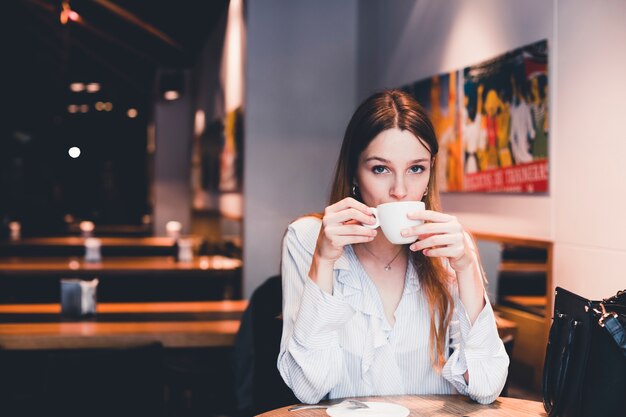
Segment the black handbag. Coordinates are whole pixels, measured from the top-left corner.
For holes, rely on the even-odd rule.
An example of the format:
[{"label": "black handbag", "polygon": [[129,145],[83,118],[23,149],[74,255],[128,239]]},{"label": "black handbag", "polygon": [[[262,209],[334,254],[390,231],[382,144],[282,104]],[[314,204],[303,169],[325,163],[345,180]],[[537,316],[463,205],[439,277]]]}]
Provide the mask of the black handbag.
[{"label": "black handbag", "polygon": [[599,301],[591,301],[557,286],[555,296],[553,321],[550,330],[544,365],[543,382],[543,399],[544,407],[549,417],[626,416],[626,290],[618,292],[615,296]]}]

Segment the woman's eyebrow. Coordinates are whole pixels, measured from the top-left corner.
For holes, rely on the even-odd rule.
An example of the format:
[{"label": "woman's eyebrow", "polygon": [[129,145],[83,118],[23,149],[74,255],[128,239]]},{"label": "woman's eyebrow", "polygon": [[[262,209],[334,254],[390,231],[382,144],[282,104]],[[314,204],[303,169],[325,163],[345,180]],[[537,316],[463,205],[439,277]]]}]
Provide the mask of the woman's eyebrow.
[{"label": "woman's eyebrow", "polygon": [[374,156],[373,156],[366,159],[365,158],[365,162],[374,161],[379,161],[385,163],[390,163],[390,161],[380,157]]},{"label": "woman's eyebrow", "polygon": [[[390,163],[390,161],[381,157],[373,156],[365,159],[364,162],[377,161],[388,164]],[[427,162],[430,161],[430,158],[421,158],[416,160],[410,161],[407,164],[409,165]]]}]

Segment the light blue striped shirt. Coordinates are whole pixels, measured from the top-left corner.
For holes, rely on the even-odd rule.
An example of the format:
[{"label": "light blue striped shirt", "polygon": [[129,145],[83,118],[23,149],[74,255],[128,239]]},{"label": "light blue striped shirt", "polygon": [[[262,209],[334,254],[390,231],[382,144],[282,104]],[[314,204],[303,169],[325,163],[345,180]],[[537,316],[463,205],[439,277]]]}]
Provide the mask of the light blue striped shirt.
[{"label": "light blue striped shirt", "polygon": [[[455,283],[450,286],[455,305],[453,318],[448,330],[446,352],[451,352],[441,372],[437,372],[432,365],[429,348],[430,311],[414,267],[408,263],[403,295],[395,313],[396,322],[393,328],[386,318],[377,289],[365,272],[351,246],[346,246],[341,257],[334,264],[333,295],[321,290],[308,276],[314,250],[322,221],[312,217],[304,217],[290,225],[284,239],[282,261],[283,303],[283,329],[280,352],[277,364],[282,377],[298,398],[305,403],[317,403],[327,395],[332,398],[378,395],[429,394],[445,394],[462,393],[481,403],[491,403],[497,398],[506,381],[509,359],[498,335],[493,312],[489,300],[472,326],[458,295],[458,289]],[[469,370],[469,385],[464,381],[463,374]]]}]

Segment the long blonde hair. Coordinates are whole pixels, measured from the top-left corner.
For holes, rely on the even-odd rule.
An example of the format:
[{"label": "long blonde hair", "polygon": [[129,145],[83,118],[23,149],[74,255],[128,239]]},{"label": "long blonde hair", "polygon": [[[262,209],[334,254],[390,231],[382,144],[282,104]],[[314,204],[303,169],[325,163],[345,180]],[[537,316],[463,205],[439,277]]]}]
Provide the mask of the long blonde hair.
[{"label": "long blonde hair", "polygon": [[[346,130],[336,168],[330,199],[330,205],[350,196],[360,199],[360,195],[352,195],[352,189],[360,155],[377,135],[386,130],[394,128],[410,131],[430,151],[433,162],[426,194],[423,199],[427,209],[440,211],[440,201],[436,181],[438,144],[433,126],[424,109],[408,94],[400,90],[385,90],[371,96],[360,105],[352,117]],[[449,288],[451,277],[439,258],[431,258],[416,252],[410,258],[417,272],[421,286],[431,311],[429,341],[432,364],[439,371],[445,362],[446,333],[452,317],[453,301]]]}]

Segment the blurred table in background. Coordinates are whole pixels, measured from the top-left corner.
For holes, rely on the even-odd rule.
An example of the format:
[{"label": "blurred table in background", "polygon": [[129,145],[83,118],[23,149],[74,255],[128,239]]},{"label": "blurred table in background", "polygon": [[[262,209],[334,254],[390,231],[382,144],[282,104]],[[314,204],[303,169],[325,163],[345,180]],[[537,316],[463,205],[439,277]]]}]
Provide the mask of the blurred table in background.
[{"label": "blurred table in background", "polygon": [[[12,240],[0,240],[0,257],[17,256],[83,256],[85,252],[85,237],[70,236],[66,237],[37,237]],[[98,237],[102,245],[101,251],[103,256],[173,256],[175,252],[175,239],[168,237]],[[201,243],[201,239],[196,237],[195,240],[198,247]]]},{"label": "blurred table in background", "polygon": [[35,303],[60,302],[60,278],[99,279],[98,300],[106,302],[155,301],[191,301],[233,299],[241,298],[241,260],[216,255],[195,257],[192,262],[178,262],[172,257],[103,257],[103,261],[94,263],[86,262],[80,257],[12,257],[0,258],[0,303]]},{"label": "blurred table in background", "polygon": [[60,315],[61,309],[59,304],[26,304],[0,305],[0,349],[21,350],[107,348],[121,348],[155,342],[160,342],[165,348],[199,348],[232,346],[239,327],[241,317],[248,303],[244,300],[236,301],[127,303],[98,303],[96,315],[82,319],[68,319]]}]

